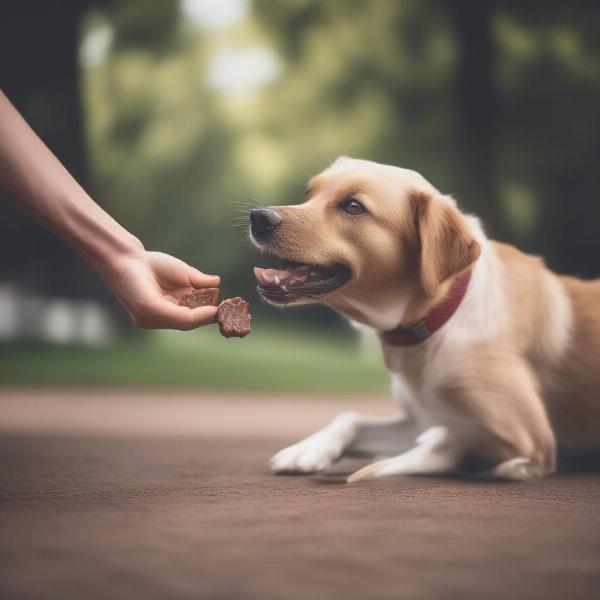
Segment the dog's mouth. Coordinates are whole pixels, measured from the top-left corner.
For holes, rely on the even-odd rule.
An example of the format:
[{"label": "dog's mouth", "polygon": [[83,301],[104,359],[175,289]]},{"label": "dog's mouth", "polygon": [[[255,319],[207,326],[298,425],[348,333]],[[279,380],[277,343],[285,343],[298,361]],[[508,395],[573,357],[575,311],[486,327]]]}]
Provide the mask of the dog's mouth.
[{"label": "dog's mouth", "polygon": [[257,290],[261,297],[271,303],[280,305],[314,301],[320,300],[345,284],[351,277],[351,270],[347,267],[340,264],[326,267],[299,263],[287,263],[280,269],[254,267],[254,273],[258,283]]}]

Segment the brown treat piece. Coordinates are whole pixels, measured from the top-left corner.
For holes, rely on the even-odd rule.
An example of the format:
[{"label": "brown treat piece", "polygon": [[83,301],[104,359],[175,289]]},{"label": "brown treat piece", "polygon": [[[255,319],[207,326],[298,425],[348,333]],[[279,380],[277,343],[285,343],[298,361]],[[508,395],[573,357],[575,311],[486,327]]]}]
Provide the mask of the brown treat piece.
[{"label": "brown treat piece", "polygon": [[183,294],[179,301],[179,305],[187,307],[191,309],[204,306],[217,306],[218,302],[219,288],[202,288],[200,289],[191,289]]},{"label": "brown treat piece", "polygon": [[224,300],[219,306],[216,319],[219,325],[220,333],[225,337],[244,337],[251,331],[251,316],[248,309],[249,305],[243,298],[240,297]]}]

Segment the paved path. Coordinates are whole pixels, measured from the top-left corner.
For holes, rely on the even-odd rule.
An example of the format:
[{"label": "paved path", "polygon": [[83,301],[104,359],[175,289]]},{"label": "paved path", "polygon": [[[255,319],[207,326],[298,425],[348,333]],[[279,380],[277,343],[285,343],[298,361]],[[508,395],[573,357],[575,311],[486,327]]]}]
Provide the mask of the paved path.
[{"label": "paved path", "polygon": [[[0,391],[0,598],[110,599],[313,600],[442,599],[591,599],[600,597],[600,474],[563,475],[535,484],[495,484],[428,478],[406,478],[347,486],[304,477],[276,477],[266,473],[264,462],[276,449],[306,434],[346,407],[365,408],[360,402],[327,401],[170,393],[157,394],[81,392],[45,393]],[[379,401],[366,404],[367,412],[389,412],[391,406]]]}]

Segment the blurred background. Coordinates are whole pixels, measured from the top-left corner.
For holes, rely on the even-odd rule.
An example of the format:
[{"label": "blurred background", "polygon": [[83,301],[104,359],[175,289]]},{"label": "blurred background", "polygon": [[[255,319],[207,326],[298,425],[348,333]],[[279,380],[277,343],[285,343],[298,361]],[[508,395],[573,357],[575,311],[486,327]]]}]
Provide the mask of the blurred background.
[{"label": "blurred background", "polygon": [[0,85],[31,125],[96,200],[150,249],[166,251],[209,273],[221,274],[223,296],[242,295],[251,300],[255,331],[244,341],[222,339],[213,327],[190,333],[135,331],[94,272],[73,253],[4,201],[0,202],[0,384],[126,386],[163,386],[357,393],[385,391],[387,383],[375,344],[362,340],[333,312],[317,307],[281,312],[259,304],[251,268],[260,260],[246,240],[243,226],[249,206],[301,202],[306,181],[341,154],[414,168],[482,218],[489,234],[544,256],[553,269],[586,277],[600,276],[599,202],[600,102],[600,4],[591,0],[520,2],[512,0],[286,0],[4,0],[0,5]]}]

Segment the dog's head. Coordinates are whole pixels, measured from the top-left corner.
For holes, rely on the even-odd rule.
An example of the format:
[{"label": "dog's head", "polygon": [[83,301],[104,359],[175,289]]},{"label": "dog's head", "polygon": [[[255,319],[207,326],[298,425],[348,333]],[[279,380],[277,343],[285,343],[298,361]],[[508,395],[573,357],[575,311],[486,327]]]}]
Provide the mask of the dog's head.
[{"label": "dog's head", "polygon": [[328,304],[355,320],[382,328],[398,325],[399,312],[406,313],[407,304],[435,298],[444,284],[477,260],[480,249],[463,216],[449,197],[443,196],[419,174],[410,170],[343,157],[309,182],[304,204],[255,209],[251,213],[251,237],[258,247],[282,263],[279,269],[255,269],[260,296],[277,306],[320,302]]}]

